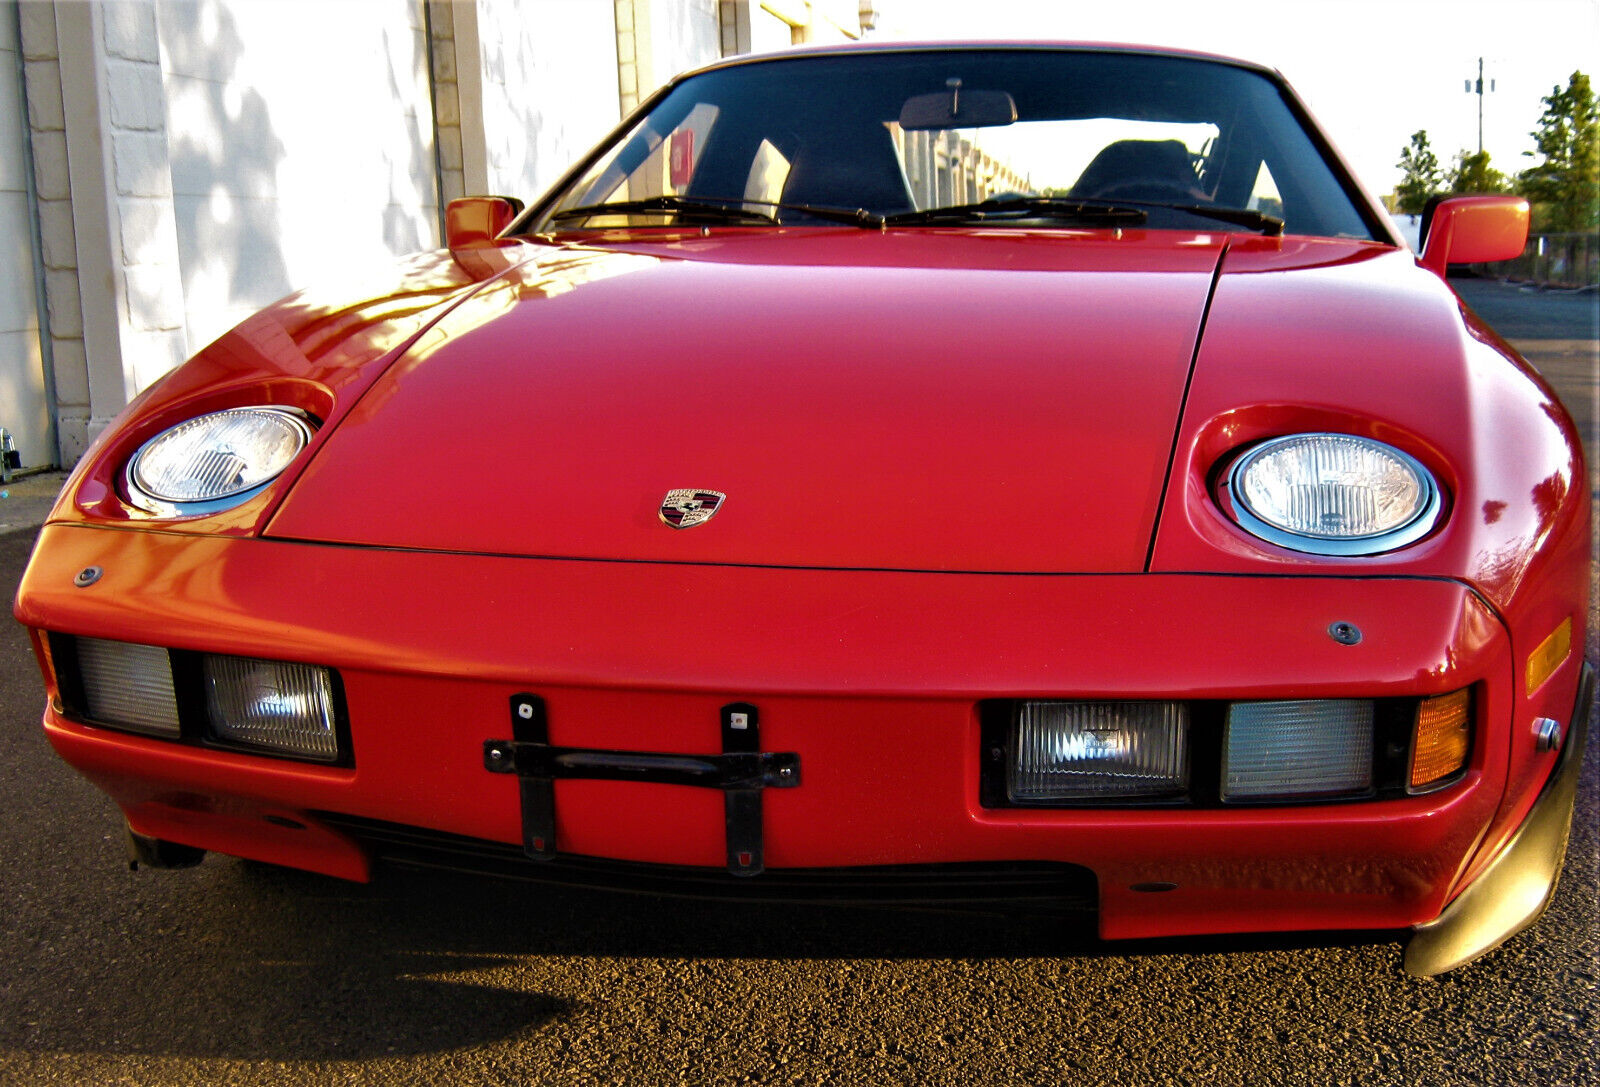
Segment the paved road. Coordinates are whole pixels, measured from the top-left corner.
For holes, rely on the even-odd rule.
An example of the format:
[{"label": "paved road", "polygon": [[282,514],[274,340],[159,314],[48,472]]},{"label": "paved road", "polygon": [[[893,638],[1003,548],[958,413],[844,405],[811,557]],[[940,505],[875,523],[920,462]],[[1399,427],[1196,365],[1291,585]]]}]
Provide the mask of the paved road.
[{"label": "paved road", "polygon": [[[689,905],[472,880],[393,875],[365,887],[302,877],[214,857],[193,872],[127,872],[113,807],[51,756],[37,727],[37,676],[20,629],[0,622],[0,791],[9,812],[0,823],[0,1084],[662,1084],[683,1083],[1196,1084],[1599,1084],[1600,950],[1599,761],[1590,750],[1566,876],[1552,912],[1533,930],[1489,958],[1437,981],[1403,977],[1398,942],[1329,939],[1104,945],[1054,923],[980,916]],[[32,537],[28,531],[0,534],[0,585],[14,585]],[[1492,285],[1471,285],[1476,309],[1545,304]],[[1562,379],[1567,400],[1594,400],[1593,332],[1588,363]],[[1528,342],[1575,340],[1560,323],[1526,333]]]}]

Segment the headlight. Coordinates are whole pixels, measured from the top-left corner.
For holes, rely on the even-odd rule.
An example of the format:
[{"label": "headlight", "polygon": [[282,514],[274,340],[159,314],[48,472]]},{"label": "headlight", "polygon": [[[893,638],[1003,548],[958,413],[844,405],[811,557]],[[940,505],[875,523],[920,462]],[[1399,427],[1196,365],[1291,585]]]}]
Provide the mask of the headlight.
[{"label": "headlight", "polygon": [[220,511],[244,501],[275,479],[307,444],[313,431],[302,415],[291,410],[272,407],[250,407],[210,413],[174,426],[147,442],[132,458],[127,473],[128,497],[138,507],[163,516],[194,516]]},{"label": "headlight", "polygon": [[1338,433],[1308,433],[1272,439],[1248,450],[1230,466],[1223,482],[1222,504],[1245,531],[1277,545],[1302,552],[1345,556],[1378,554],[1410,544],[1424,537],[1435,526],[1442,504],[1440,490],[1430,473],[1412,457],[1386,444],[1370,439]]}]

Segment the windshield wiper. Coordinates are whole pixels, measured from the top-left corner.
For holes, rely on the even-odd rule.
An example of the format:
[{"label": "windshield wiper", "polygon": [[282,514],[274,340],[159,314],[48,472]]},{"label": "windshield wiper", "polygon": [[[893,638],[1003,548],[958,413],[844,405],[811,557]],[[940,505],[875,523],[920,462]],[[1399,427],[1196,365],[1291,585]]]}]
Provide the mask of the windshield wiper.
[{"label": "windshield wiper", "polygon": [[1125,204],[1055,197],[1008,197],[884,216],[884,224],[890,226],[949,223],[980,223],[1035,218],[1073,221],[1091,225],[1136,225],[1146,221],[1147,213],[1140,208]]},{"label": "windshield wiper", "polygon": [[[1111,205],[1176,211],[1244,227],[1269,236],[1281,236],[1284,230],[1284,220],[1255,210],[1224,207],[1204,204],[1176,204],[1131,200],[1103,201]],[[1097,203],[1092,199],[1086,199],[1087,203]]]},{"label": "windshield wiper", "polygon": [[861,207],[851,208],[840,206],[819,205],[742,199],[739,203],[756,205],[781,210],[796,211],[816,218],[848,224],[863,228],[877,229],[883,227],[886,216]]},{"label": "windshield wiper", "polygon": [[768,208],[780,211],[795,211],[817,218],[875,230],[883,225],[883,217],[865,209],[787,203],[731,197],[714,197],[663,195],[642,199],[572,207],[555,212],[549,217],[552,222],[614,214],[653,213],[674,214],[687,221],[756,222],[768,225],[780,225],[776,215],[756,208]]},{"label": "windshield wiper", "polygon": [[549,216],[551,222],[611,215],[650,213],[672,214],[688,221],[741,222],[756,222],[776,226],[777,218],[767,213],[743,207],[747,201],[733,201],[663,195],[653,197],[572,207],[557,211]]},{"label": "windshield wiper", "polygon": [[1171,210],[1241,226],[1269,236],[1282,235],[1284,220],[1257,211],[1198,204],[1178,205],[1143,201],[1041,196],[992,199],[974,203],[885,216],[885,225],[988,222],[1033,218],[1070,220],[1095,225],[1136,225],[1148,219],[1148,209]]},{"label": "windshield wiper", "polygon": [[988,199],[980,202],[884,215],[866,209],[754,200],[738,197],[661,196],[573,207],[554,212],[549,218],[554,222],[614,214],[657,213],[674,215],[687,222],[752,222],[767,225],[781,225],[776,215],[763,209],[798,212],[812,217],[867,229],[922,224],[1003,222],[1037,218],[1099,226],[1127,226],[1143,224],[1148,218],[1148,209],[1170,210],[1236,225],[1273,237],[1283,234],[1284,220],[1257,211],[1198,204],[1180,205],[1150,202],[1043,196]]},{"label": "windshield wiper", "polygon": [[1255,210],[1230,208],[1207,205],[1183,205],[1151,204],[1144,206],[1167,208],[1251,229],[1268,236],[1282,236],[1285,225],[1284,220]]}]

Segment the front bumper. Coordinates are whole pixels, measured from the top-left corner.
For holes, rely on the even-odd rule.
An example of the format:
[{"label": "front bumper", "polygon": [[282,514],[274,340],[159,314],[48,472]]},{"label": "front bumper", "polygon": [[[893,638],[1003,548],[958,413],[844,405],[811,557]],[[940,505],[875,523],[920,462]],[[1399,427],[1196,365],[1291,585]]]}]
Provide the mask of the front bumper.
[{"label": "front bumper", "polygon": [[[534,690],[548,706],[551,744],[693,754],[719,751],[719,710],[735,700],[760,706],[765,749],[798,753],[805,783],[764,797],[764,858],[768,873],[896,866],[1062,864],[1093,875],[1102,936],[1121,938],[1250,931],[1413,927],[1435,918],[1527,808],[1504,795],[1525,720],[1565,714],[1576,690],[1576,661],[1530,697],[1517,690],[1508,636],[1497,618],[1465,586],[1445,580],[1173,575],[1004,575],[722,567],[450,555],[55,525],[46,527],[18,598],[17,614],[30,628],[207,651],[305,661],[339,668],[349,708],[353,766],[323,767],[192,747],[87,726],[47,711],[47,734],[62,756],[118,801],[137,835],[360,879],[368,877],[375,827],[415,828],[429,836],[519,847],[525,835],[517,779],[484,770],[484,742],[504,732],[508,696]],[[1391,800],[1246,809],[991,809],[980,802],[980,702],[994,698],[1365,698],[1435,694],[1471,685],[1477,694],[1477,737],[1466,777],[1439,793]],[[576,779],[554,783],[563,854],[727,872],[724,798],[706,789]],[[1328,636],[1331,622],[1354,623],[1365,637],[1353,647]],[[87,589],[72,580],[91,564],[105,574]]]}]

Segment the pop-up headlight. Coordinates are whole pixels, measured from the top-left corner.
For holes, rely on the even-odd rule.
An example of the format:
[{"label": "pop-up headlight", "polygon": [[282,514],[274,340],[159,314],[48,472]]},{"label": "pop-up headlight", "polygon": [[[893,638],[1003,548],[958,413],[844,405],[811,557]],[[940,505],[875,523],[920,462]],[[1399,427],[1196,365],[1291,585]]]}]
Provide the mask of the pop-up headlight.
[{"label": "pop-up headlight", "polygon": [[196,516],[224,510],[249,498],[277,478],[309,441],[313,430],[301,413],[274,407],[253,407],[226,410],[200,416],[170,428],[144,444],[131,460],[125,477],[130,502],[149,512],[168,517]]},{"label": "pop-up headlight", "polygon": [[1219,500],[1242,528],[1261,539],[1294,550],[1325,555],[1354,556],[1378,554],[1417,542],[1435,527],[1442,504],[1440,490],[1431,474],[1416,459],[1385,443],[1353,435],[1333,433],[1308,433],[1282,437],[1261,443],[1238,456],[1225,474]]}]

